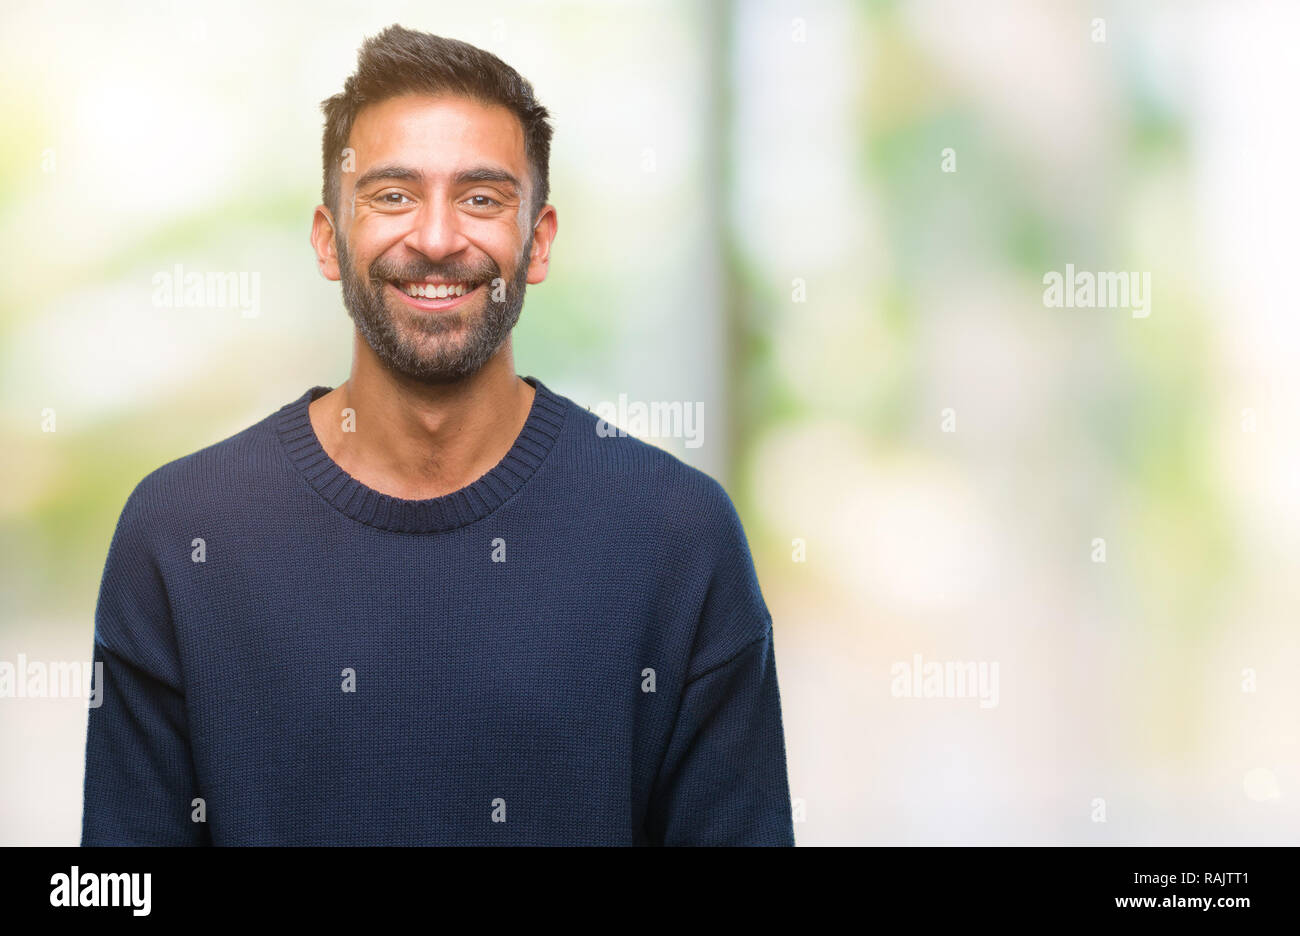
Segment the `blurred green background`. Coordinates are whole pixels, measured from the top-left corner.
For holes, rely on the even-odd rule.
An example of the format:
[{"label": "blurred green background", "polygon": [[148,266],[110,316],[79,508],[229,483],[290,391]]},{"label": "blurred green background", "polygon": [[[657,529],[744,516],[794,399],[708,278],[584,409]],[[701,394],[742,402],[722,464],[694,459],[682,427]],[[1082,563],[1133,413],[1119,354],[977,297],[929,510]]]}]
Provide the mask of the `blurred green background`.
[{"label": "blurred green background", "polygon": [[[650,439],[722,480],[739,508],[773,615],[798,843],[1295,843],[1299,830],[1300,433],[1295,294],[1289,289],[1300,188],[1295,169],[1295,4],[1027,2],[129,3],[7,3],[0,17],[0,190],[3,473],[0,477],[0,660],[87,660],[99,579],[116,519],[131,488],[153,468],[239,431],[313,386],[347,379],[352,333],[337,287],[318,276],[307,233],[320,188],[320,101],[340,88],[362,39],[394,21],[491,49],[527,77],[553,115],[552,196],[560,221],[549,280],[531,289],[515,339],[516,368],[577,401],[700,401],[705,443]],[[85,701],[0,698],[0,844],[75,844],[79,835]],[[999,663],[1000,703],[895,697],[890,666],[914,658]],[[1042,277],[1069,264],[1080,270],[1150,273],[1150,317],[1115,308],[1047,308]],[[152,277],[173,269],[259,272],[261,311],[154,307]]]}]

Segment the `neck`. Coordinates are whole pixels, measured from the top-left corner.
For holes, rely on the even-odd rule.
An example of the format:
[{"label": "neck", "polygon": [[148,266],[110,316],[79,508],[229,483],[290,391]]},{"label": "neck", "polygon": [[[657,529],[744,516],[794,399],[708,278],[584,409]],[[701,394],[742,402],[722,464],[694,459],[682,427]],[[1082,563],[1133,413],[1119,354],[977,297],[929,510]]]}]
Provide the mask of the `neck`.
[{"label": "neck", "polygon": [[[358,334],[351,376],[346,382],[311,403],[309,411],[312,426],[326,454],[353,478],[378,492],[405,499],[420,500],[444,496],[465,487],[490,471],[510,450],[526,421],[536,390],[516,375],[509,339],[478,372],[462,380],[440,385],[423,384],[386,369],[378,360],[369,346]],[[345,419],[348,408],[356,414],[350,426]]]}]

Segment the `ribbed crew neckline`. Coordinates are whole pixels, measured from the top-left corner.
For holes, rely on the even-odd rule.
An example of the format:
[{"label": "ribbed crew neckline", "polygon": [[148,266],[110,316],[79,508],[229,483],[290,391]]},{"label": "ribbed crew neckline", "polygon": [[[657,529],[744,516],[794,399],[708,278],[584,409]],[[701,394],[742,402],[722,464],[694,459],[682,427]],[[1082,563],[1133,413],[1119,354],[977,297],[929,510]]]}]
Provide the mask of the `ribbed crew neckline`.
[{"label": "ribbed crew neckline", "polygon": [[351,476],[326,454],[312,426],[309,413],[309,404],[334,388],[316,385],[280,409],[276,423],[277,434],[291,463],[313,489],[339,512],[361,523],[386,531],[426,534],[451,531],[487,517],[519,491],[542,464],[560,435],[567,409],[562,400],[535,377],[523,377],[536,391],[524,426],[507,454],[486,474],[465,487],[441,497],[418,500],[403,499],[374,490]]}]

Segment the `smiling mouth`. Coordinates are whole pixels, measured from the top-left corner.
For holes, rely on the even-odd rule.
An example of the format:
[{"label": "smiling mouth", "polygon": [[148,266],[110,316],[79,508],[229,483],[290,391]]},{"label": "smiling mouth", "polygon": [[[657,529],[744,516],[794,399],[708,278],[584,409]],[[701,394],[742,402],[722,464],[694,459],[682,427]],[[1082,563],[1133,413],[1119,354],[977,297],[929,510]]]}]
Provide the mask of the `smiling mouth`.
[{"label": "smiling mouth", "polygon": [[445,281],[441,282],[409,281],[388,281],[386,285],[393,290],[401,301],[415,310],[426,312],[443,312],[457,308],[461,305],[470,302],[484,284],[467,281]]},{"label": "smiling mouth", "polygon": [[411,298],[430,299],[441,299],[458,298],[463,296],[477,288],[477,283],[465,281],[439,282],[435,283],[422,281],[390,281],[391,285]]}]

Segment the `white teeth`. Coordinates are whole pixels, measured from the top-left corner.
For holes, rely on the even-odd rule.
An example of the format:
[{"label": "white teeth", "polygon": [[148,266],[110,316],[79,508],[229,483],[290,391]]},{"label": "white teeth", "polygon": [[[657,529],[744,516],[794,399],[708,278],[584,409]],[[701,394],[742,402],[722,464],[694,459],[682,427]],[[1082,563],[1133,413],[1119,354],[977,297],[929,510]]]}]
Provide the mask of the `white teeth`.
[{"label": "white teeth", "polygon": [[460,297],[470,290],[470,285],[461,283],[451,285],[443,284],[405,283],[403,289],[410,297],[431,298],[441,298]]}]

